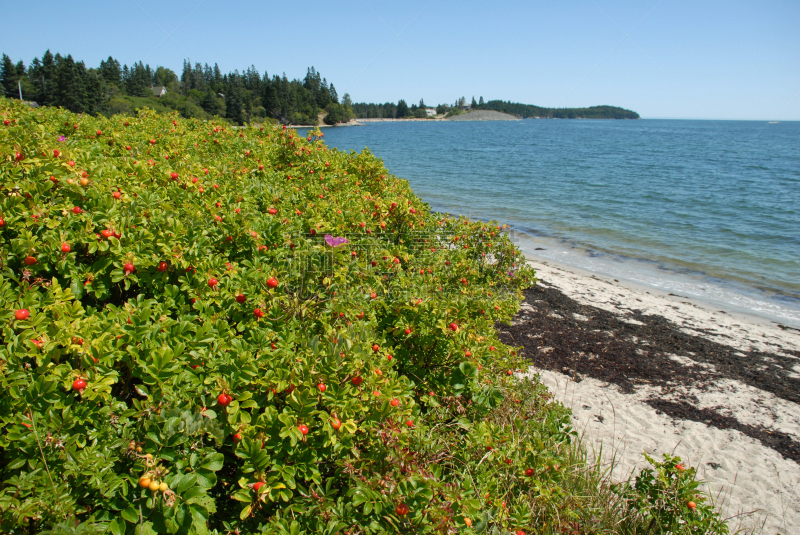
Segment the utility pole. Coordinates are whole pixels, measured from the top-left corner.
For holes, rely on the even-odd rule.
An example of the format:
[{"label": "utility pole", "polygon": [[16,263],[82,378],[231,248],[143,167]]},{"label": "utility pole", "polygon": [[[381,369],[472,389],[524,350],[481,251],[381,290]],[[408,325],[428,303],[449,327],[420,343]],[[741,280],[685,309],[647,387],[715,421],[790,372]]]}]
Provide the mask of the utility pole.
[{"label": "utility pole", "polygon": [[18,80],[19,96],[20,100],[22,101],[23,99],[21,87],[21,80]]}]

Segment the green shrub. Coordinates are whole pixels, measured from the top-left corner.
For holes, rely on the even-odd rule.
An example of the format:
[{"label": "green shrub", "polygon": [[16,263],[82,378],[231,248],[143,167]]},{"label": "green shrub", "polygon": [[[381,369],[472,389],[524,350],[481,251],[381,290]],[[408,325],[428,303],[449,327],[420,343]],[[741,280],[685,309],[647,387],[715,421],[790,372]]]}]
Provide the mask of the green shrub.
[{"label": "green shrub", "polygon": [[541,384],[517,383],[510,373],[523,364],[514,350],[499,343],[493,323],[511,318],[534,274],[499,226],[434,214],[368,150],[356,155],[327,148],[318,129],[301,138],[294,130],[270,125],[231,126],[142,110],[135,116],[87,117],[52,108],[32,110],[0,98],[0,249],[0,322],[3,326],[0,358],[0,529],[3,533],[70,532],[151,533],[383,533],[388,531],[444,533],[459,529],[560,533],[575,522],[601,531],[614,523],[594,519],[602,501],[569,465],[574,446],[568,411],[554,403]]},{"label": "green shrub", "polygon": [[648,526],[648,532],[659,533],[672,533],[703,534],[712,533],[721,534],[728,533],[728,527],[720,518],[713,505],[699,489],[699,481],[695,478],[696,472],[695,468],[683,466],[680,457],[663,454],[664,461],[660,463],[645,453],[645,457],[652,466],[641,470],[633,483],[629,481],[613,486],[613,490],[623,499],[624,506],[634,519]]}]

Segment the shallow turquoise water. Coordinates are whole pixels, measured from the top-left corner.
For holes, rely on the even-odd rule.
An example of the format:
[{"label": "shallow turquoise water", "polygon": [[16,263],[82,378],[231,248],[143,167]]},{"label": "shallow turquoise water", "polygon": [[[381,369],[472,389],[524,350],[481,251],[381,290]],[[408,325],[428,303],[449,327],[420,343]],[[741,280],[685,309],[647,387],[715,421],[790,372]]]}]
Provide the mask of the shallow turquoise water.
[{"label": "shallow turquoise water", "polygon": [[800,323],[800,122],[786,122],[645,120],[633,121],[577,120],[528,120],[504,122],[373,123],[365,126],[325,129],[325,142],[343,150],[369,149],[383,159],[392,174],[408,179],[416,193],[434,209],[486,220],[493,219],[513,225],[522,250],[566,263],[789,322]]}]

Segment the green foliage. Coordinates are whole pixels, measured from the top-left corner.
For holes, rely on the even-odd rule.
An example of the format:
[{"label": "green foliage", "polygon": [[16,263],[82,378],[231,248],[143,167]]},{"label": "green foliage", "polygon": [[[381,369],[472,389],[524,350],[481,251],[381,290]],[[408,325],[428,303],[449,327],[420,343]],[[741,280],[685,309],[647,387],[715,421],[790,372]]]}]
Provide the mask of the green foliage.
[{"label": "green foliage", "polygon": [[397,118],[401,118],[405,117],[409,115],[409,109],[404,99],[400,99],[398,102],[396,116]]},{"label": "green foliage", "polygon": [[356,118],[397,118],[397,104],[389,102],[383,104],[365,103],[353,103],[352,106],[353,112]]},{"label": "green foliage", "polygon": [[[73,60],[71,56],[52,55],[49,50],[40,59],[36,57],[27,69],[21,61],[16,66],[5,53],[0,66],[0,83],[7,98],[19,98],[18,81],[22,84],[23,97],[43,105],[60,106],[77,113],[110,115],[134,112],[146,107],[161,113],[178,111],[183,118],[209,119],[220,116],[237,125],[265,118],[272,118],[284,123],[316,125],[319,114],[330,106],[340,106],[336,89],[311,66],[304,80],[289,80],[285,77],[260,75],[253,65],[241,74],[237,71],[223,75],[217,66],[184,63],[180,82],[175,72],[162,66],[152,68],[142,62],[122,66],[112,57],[102,61],[98,69],[87,69],[83,62]],[[167,94],[159,98],[153,95],[152,86],[166,86]],[[349,116],[349,94],[341,110],[341,117]]]},{"label": "green foliage", "polygon": [[340,104],[329,104],[327,108],[327,113],[324,119],[325,124],[331,125],[348,122],[353,118],[353,114],[351,110],[345,106]]},{"label": "green foliage", "polygon": [[682,465],[680,458],[665,453],[663,462],[656,461],[645,453],[645,457],[652,466],[642,470],[632,484],[630,481],[614,486],[613,490],[623,499],[623,506],[639,521],[645,523],[648,527],[647,533],[724,534],[728,533],[728,527],[719,517],[717,512],[704,494],[698,490],[700,483],[696,478],[696,470],[691,467],[687,468]]},{"label": "green foliage", "polygon": [[614,106],[594,106],[586,108],[545,108],[533,105],[508,102],[497,100],[492,100],[478,106],[479,109],[492,110],[511,114],[524,118],[557,118],[612,119],[639,119],[639,115],[635,112]]},{"label": "green foliage", "polygon": [[[92,117],[54,108],[30,109],[18,102],[0,99],[0,160],[0,259],[0,461],[0,530],[4,533],[154,533],[439,533],[462,529],[490,533],[521,529],[553,534],[582,525],[588,533],[608,532],[621,522],[613,513],[595,518],[604,504],[595,484],[583,484],[582,466],[571,462],[575,446],[568,411],[554,402],[541,384],[517,382],[509,372],[523,365],[515,350],[500,343],[493,325],[511,318],[534,274],[499,225],[433,214],[404,181],[392,176],[370,152],[347,153],[325,147],[319,129],[302,138],[286,127],[249,125],[242,128],[142,110],[136,115]],[[348,243],[327,243],[323,234],[348,238]]]}]

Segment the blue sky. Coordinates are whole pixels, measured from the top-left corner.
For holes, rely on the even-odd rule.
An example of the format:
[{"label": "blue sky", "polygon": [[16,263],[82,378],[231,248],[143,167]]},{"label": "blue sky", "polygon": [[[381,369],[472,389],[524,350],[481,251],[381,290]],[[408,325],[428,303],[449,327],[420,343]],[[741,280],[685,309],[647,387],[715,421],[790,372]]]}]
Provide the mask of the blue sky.
[{"label": "blue sky", "polygon": [[565,107],[613,104],[638,111],[644,118],[675,118],[800,120],[800,3],[796,1],[689,1],[667,0],[612,1],[604,0],[483,2],[431,0],[397,2],[362,0],[287,2],[243,0],[177,0],[173,1],[137,0],[54,2],[29,0],[4,4],[0,51],[26,63],[49,48],[96,66],[109,55],[129,64],[140,60],[180,71],[184,57],[200,63],[218,63],[223,72],[255,65],[258,70],[301,78],[312,65],[342,93],[349,92],[355,101],[378,102],[425,99],[426,104],[451,103],[459,97],[509,100],[551,107]]}]

